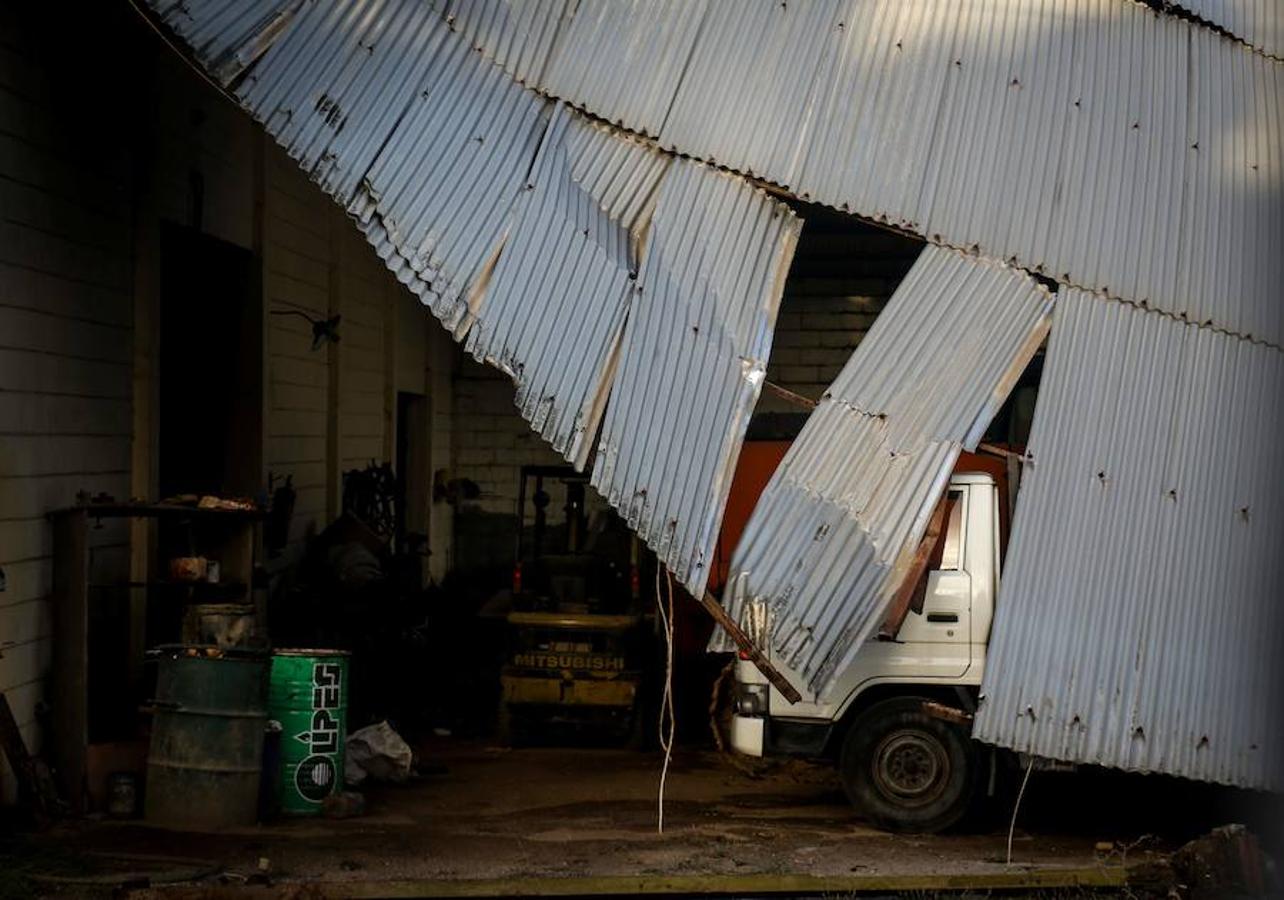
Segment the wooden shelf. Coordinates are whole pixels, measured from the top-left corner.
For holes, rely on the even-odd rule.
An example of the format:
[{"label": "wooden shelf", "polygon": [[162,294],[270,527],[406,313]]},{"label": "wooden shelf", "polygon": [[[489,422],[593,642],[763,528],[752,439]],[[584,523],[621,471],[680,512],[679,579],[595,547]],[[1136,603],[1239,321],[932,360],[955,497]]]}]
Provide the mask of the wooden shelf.
[{"label": "wooden shelf", "polygon": [[53,518],[71,514],[82,513],[92,518],[190,518],[214,521],[245,522],[265,519],[267,514],[264,510],[211,509],[179,504],[153,503],[90,503],[51,511],[48,515]]}]

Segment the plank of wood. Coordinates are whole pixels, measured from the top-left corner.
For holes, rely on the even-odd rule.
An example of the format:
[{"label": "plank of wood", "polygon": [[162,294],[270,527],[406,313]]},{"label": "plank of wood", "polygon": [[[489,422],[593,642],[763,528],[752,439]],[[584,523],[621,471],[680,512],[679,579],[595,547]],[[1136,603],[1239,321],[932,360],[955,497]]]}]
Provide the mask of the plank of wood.
[{"label": "plank of wood", "polygon": [[792,704],[801,701],[801,694],[754,644],[715,598],[706,591],[701,599],[701,604],[710,614],[727,632],[744,656],[756,666],[774,687]]},{"label": "plank of wood", "polygon": [[915,551],[904,579],[891,600],[887,614],[878,634],[879,640],[893,640],[899,631],[911,607],[911,603],[926,571],[933,552],[948,520],[948,513],[955,500],[951,500],[947,491],[936,506],[930,519],[927,530]]},{"label": "plank of wood", "polygon": [[58,797],[47,768],[29,753],[4,692],[0,692],[0,744],[17,778],[21,799],[28,804],[37,823],[45,824],[58,809]]}]

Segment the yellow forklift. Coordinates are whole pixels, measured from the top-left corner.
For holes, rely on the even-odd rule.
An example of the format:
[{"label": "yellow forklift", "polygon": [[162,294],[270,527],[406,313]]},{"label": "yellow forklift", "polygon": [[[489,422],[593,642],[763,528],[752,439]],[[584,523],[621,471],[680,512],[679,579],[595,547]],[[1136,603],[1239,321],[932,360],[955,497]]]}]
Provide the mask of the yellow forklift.
[{"label": "yellow forklift", "polygon": [[[502,670],[497,732],[500,743],[509,744],[570,729],[589,737],[638,744],[644,736],[643,674],[654,650],[648,627],[652,618],[643,598],[643,570],[654,562],[617,514],[604,504],[591,518],[585,504],[588,477],[566,466],[525,466],[521,472],[511,611],[507,614],[508,654]],[[562,502],[558,516],[553,494]],[[534,515],[527,529],[528,506]]]}]

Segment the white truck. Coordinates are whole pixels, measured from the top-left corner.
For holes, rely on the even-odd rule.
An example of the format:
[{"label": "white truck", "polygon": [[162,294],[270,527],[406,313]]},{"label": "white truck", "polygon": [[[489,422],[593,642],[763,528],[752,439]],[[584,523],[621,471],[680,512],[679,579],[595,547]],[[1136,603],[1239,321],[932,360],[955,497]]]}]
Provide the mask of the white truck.
[{"label": "white truck", "polygon": [[[736,663],[731,745],[738,752],[756,757],[781,755],[834,758],[847,794],[859,811],[880,827],[895,831],[931,832],[949,828],[960,820],[992,777],[992,756],[970,739],[970,719],[983,675],[1000,569],[1000,490],[992,474],[955,471],[949,485],[949,514],[928,573],[920,611],[908,612],[893,640],[871,638],[840,677],[831,693],[822,700],[805,694],[799,703],[790,704],[750,662],[741,657]],[[794,686],[803,682],[795,673],[775,663]]]}]

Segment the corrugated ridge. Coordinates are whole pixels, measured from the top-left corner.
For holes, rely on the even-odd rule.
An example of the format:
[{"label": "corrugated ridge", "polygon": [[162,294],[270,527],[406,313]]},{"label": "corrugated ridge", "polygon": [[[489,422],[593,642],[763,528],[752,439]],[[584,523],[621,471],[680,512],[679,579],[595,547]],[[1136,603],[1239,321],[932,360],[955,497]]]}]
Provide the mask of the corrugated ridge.
[{"label": "corrugated ridge", "polygon": [[1248,45],[1277,59],[1284,58],[1284,7],[1276,0],[1168,0],[1167,6],[1185,10],[1195,16],[1222,29]]},{"label": "corrugated ridge", "polygon": [[576,5],[576,0],[436,0],[436,6],[447,8],[446,17],[450,25],[466,37],[471,44],[521,83],[536,87],[541,82],[558,39]]},{"label": "corrugated ridge", "polygon": [[1073,290],[1059,300],[995,622],[975,735],[980,739],[1046,757],[1196,778],[1247,787],[1278,789],[1284,724],[1277,698],[1284,633],[1277,587],[1284,575],[1278,537],[1284,530],[1284,486],[1275,457],[1284,435],[1284,352]]},{"label": "corrugated ridge", "polygon": [[581,2],[563,32],[540,88],[606,120],[649,137],[658,137],[683,76],[707,11],[717,0],[612,0],[608,2]]},{"label": "corrugated ridge", "polygon": [[817,0],[790,4],[772,0],[743,0],[737,3],[713,3],[705,14],[705,22],[658,138],[662,147],[679,152],[691,147],[702,148],[702,156],[711,162],[753,175],[770,173],[773,180],[793,184],[805,152],[820,73],[832,60],[842,30],[837,25],[841,0]]}]

